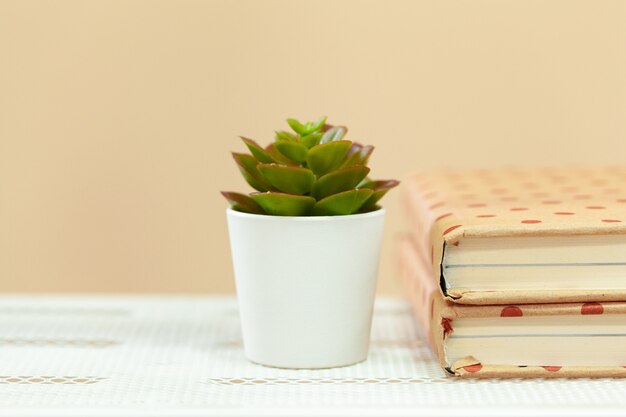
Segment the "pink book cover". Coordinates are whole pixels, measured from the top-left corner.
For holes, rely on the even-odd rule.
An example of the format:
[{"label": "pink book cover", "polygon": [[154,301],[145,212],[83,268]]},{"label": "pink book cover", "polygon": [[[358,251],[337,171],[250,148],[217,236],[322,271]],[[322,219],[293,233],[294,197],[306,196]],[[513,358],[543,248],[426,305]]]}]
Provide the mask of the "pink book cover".
[{"label": "pink book cover", "polygon": [[[416,249],[432,271],[428,276],[439,286],[440,270],[446,245],[462,246],[465,240],[491,237],[626,234],[626,167],[602,167],[595,168],[506,169],[494,170],[448,170],[414,174],[405,180],[402,190],[403,201],[412,241]],[[549,303],[596,301],[626,301],[626,290],[605,291],[593,290],[473,291],[468,289],[442,289],[442,295],[451,301],[462,304]]]},{"label": "pink book cover", "polygon": [[506,320],[510,317],[520,317],[570,315],[578,316],[607,314],[623,316],[626,321],[626,302],[613,302],[601,303],[595,302],[555,304],[483,305],[464,305],[451,302],[445,299],[438,290],[431,275],[432,271],[425,260],[419,254],[409,236],[403,236],[398,243],[398,270],[403,282],[416,319],[423,334],[427,338],[443,369],[452,375],[467,378],[548,378],[571,377],[626,377],[626,360],[623,366],[558,366],[548,363],[538,366],[529,366],[510,364],[496,364],[482,363],[479,351],[474,355],[450,363],[446,356],[446,340],[454,333],[455,323],[458,319],[487,317],[496,320]]}]

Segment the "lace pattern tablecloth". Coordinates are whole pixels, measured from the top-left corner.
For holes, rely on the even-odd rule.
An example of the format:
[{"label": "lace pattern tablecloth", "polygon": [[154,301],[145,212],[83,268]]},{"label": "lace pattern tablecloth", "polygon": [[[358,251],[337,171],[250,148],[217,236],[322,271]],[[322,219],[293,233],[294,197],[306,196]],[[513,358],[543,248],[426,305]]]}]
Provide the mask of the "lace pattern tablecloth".
[{"label": "lace pattern tablecloth", "polygon": [[626,380],[508,380],[464,381],[448,377],[440,369],[418,331],[407,304],[401,299],[379,299],[376,307],[369,360],[355,366],[324,370],[282,370],[253,365],[243,357],[236,300],[228,297],[96,297],[2,296],[0,300],[0,416],[283,416],[345,415],[364,416],[387,415],[415,416],[438,415],[568,415],[626,415]]}]

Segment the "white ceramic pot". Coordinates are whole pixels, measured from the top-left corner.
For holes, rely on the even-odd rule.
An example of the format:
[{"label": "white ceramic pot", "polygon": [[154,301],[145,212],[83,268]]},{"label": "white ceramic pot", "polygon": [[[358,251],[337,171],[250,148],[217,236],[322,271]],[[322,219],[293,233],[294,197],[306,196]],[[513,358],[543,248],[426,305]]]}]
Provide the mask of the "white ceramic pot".
[{"label": "white ceramic pot", "polygon": [[228,209],[227,216],[246,356],[253,362],[269,366],[287,368],[325,368],[349,365],[365,360],[368,352],[371,322],[385,213],[384,209],[362,214],[342,216],[290,217],[247,214]]}]

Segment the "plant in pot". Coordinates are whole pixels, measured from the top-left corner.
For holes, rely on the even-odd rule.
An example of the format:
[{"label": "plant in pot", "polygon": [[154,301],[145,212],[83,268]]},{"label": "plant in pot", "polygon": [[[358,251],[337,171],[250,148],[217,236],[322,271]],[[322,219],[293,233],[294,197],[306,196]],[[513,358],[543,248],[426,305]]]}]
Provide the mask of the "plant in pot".
[{"label": "plant in pot", "polygon": [[326,117],[313,122],[302,123],[294,119],[286,120],[293,131],[277,131],[274,142],[264,148],[251,139],[241,137],[251,154],[233,153],[234,159],[246,182],[257,191],[248,195],[234,192],[221,192],[231,205],[227,212],[227,216],[246,356],[253,362],[269,366],[289,368],[323,368],[349,365],[365,360],[367,356],[380,249],[383,232],[385,211],[378,204],[381,198],[399,182],[394,180],[373,181],[368,178],[367,162],[374,148],[346,140],[346,127],[326,125]]}]

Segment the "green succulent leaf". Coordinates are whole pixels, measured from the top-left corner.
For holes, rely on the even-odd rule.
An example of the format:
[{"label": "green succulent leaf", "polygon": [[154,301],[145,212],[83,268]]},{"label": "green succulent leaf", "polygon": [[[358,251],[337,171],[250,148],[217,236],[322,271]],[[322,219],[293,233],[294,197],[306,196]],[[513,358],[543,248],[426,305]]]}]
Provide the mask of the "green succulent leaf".
[{"label": "green succulent leaf", "polygon": [[327,117],[323,116],[311,124],[311,126],[308,132],[306,133],[310,134],[314,132],[316,132],[322,129],[325,124]]},{"label": "green succulent leaf", "polygon": [[353,189],[366,177],[370,170],[368,167],[362,166],[355,166],[333,171],[319,178],[314,184],[311,193],[312,196],[319,200],[331,195],[348,190]]},{"label": "green succulent leaf", "polygon": [[299,164],[289,159],[276,149],[275,144],[276,143],[271,144],[265,148],[265,150],[276,162],[284,165],[295,166]]},{"label": "green succulent leaf", "polygon": [[321,176],[335,169],[341,165],[344,160],[351,145],[351,141],[336,141],[317,145],[309,150],[307,158],[307,164],[309,168],[311,168],[316,175]]},{"label": "green succulent leaf", "polygon": [[366,213],[378,210],[382,207],[381,206],[375,204],[371,206],[366,206],[366,204],[364,204],[361,208],[358,213],[360,214],[362,213]]},{"label": "green succulent leaf", "polygon": [[298,134],[302,136],[306,135],[306,127],[301,123],[297,120],[292,118],[288,118],[290,119],[287,119],[287,122],[292,129]]},{"label": "green succulent leaf", "polygon": [[270,190],[271,188],[270,184],[262,177],[257,168],[258,162],[252,155],[237,153],[233,152],[232,155],[239,168],[242,175],[247,183],[255,189],[264,192]]},{"label": "green succulent leaf", "polygon": [[368,211],[372,209],[377,205],[378,201],[382,199],[387,192],[391,189],[399,185],[399,181],[393,180],[380,180],[376,181],[368,181],[362,184],[361,187],[373,190],[373,194],[369,198],[364,204],[361,211]]},{"label": "green succulent leaf", "polygon": [[232,152],[232,156],[239,165],[244,167],[254,174],[259,175],[257,169],[258,162],[252,155],[234,152]]},{"label": "green succulent leaf", "polygon": [[296,162],[300,164],[306,160],[308,149],[306,146],[299,142],[283,141],[278,141],[273,145],[280,153],[291,160]]},{"label": "green succulent leaf", "polygon": [[298,140],[297,136],[289,132],[283,131],[276,131],[275,134],[276,141],[292,141],[294,142]]},{"label": "green succulent leaf", "polygon": [[331,128],[325,132],[320,140],[320,144],[342,140],[345,135],[347,131],[344,126],[336,126]]},{"label": "green succulent leaf", "polygon": [[275,164],[259,164],[258,169],[266,180],[278,190],[287,193],[300,195],[309,193],[315,180],[315,177],[312,171],[306,168],[298,167],[286,166]]},{"label": "green succulent leaf", "polygon": [[279,216],[303,216],[308,214],[315,203],[315,199],[309,196],[296,195],[274,192],[270,192],[266,193],[254,193],[249,196],[260,205],[267,214]]},{"label": "green succulent leaf", "polygon": [[309,149],[318,144],[323,134],[319,132],[315,133],[312,133],[306,136],[304,136],[300,138],[300,142],[305,145]]},{"label": "green succulent leaf", "polygon": [[259,162],[264,163],[271,163],[275,162],[273,158],[259,145],[254,140],[243,137],[240,137],[252,154]]},{"label": "green succulent leaf", "polygon": [[343,163],[342,167],[348,167],[358,165],[366,165],[371,155],[374,150],[374,147],[369,145],[365,146],[353,142],[353,143],[348,153],[347,160]]},{"label": "green succulent leaf", "polygon": [[226,192],[222,191],[221,194],[227,199],[230,204],[232,208],[238,211],[255,214],[265,214],[265,213],[261,206],[257,203],[250,197],[246,195],[240,193],[232,192]]},{"label": "green succulent leaf", "polygon": [[370,189],[353,189],[329,196],[319,201],[313,206],[313,215],[347,215],[356,213],[374,192]]}]

